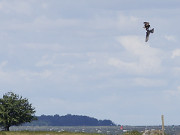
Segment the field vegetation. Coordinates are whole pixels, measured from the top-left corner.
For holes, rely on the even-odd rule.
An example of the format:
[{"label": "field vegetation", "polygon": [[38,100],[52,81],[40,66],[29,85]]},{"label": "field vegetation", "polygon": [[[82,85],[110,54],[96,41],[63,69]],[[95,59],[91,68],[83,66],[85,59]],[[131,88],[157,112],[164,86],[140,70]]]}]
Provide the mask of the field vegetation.
[{"label": "field vegetation", "polygon": [[40,131],[2,131],[1,130],[0,135],[99,135],[101,134],[93,133],[78,133],[64,132],[54,132]]}]

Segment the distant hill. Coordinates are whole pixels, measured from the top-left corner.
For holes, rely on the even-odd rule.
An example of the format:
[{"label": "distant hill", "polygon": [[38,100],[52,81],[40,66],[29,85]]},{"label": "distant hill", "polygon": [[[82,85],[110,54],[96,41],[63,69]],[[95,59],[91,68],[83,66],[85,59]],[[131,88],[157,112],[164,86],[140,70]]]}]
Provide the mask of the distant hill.
[{"label": "distant hill", "polygon": [[26,123],[25,126],[114,126],[115,124],[110,120],[97,120],[96,118],[88,117],[89,116],[74,115],[68,114],[64,116],[60,116],[56,114],[56,115],[52,116],[54,115],[45,115],[37,116],[37,119],[39,120],[33,121],[30,123]]}]

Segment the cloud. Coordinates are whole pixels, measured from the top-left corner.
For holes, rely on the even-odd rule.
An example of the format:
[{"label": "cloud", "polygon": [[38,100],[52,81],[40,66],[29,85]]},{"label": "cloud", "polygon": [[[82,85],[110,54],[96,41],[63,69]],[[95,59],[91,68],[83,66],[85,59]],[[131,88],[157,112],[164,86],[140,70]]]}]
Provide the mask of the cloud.
[{"label": "cloud", "polygon": [[0,69],[4,68],[8,63],[8,61],[2,61],[0,64]]},{"label": "cloud", "polygon": [[31,2],[27,1],[19,0],[18,2],[13,0],[11,2],[4,0],[2,0],[0,3],[0,11],[4,11],[3,12],[8,14],[11,13],[12,13],[16,12],[14,13],[25,14],[29,14],[33,11],[31,7]]},{"label": "cloud", "polygon": [[80,23],[78,19],[67,19],[63,18],[53,19],[55,20],[50,19],[45,16],[41,16],[41,17],[36,18],[32,24],[33,26],[39,28],[37,27],[43,28],[47,28],[45,29],[50,28],[57,28],[61,27],[61,28],[73,26],[79,25]]},{"label": "cloud", "polygon": [[41,6],[42,4],[42,8],[47,9],[48,8],[48,4],[46,3],[42,3]]},{"label": "cloud", "polygon": [[149,78],[134,78],[133,81],[135,84],[135,85],[149,87],[156,87],[165,85],[166,83],[164,80],[152,78],[151,79]]},{"label": "cloud", "polygon": [[96,29],[106,30],[110,29],[116,31],[117,31],[121,30],[121,34],[123,32],[131,31],[129,32],[135,32],[135,28],[136,30],[139,23],[140,19],[134,16],[127,16],[121,13],[116,12],[117,16],[114,16],[112,13],[110,14],[106,12],[105,13],[101,13],[99,16],[99,14],[92,17],[87,21],[83,20],[84,24],[87,24],[87,27],[91,27],[89,28],[94,29],[98,30]]},{"label": "cloud", "polygon": [[38,80],[39,79],[45,79],[49,78],[52,74],[52,72],[47,70],[41,71],[40,72],[36,71],[32,72],[34,71],[18,70],[20,71],[8,71],[8,72],[1,70],[0,73],[0,83],[5,82],[10,84],[14,84],[16,83],[18,84],[24,82],[24,83],[28,82],[32,82],[32,81],[34,82]]},{"label": "cloud", "polygon": [[169,96],[174,96],[179,97],[180,95],[180,86],[178,86],[177,89],[172,90],[168,90],[164,92]]},{"label": "cloud", "polygon": [[177,49],[173,51],[171,57],[171,58],[175,59],[173,58],[178,57],[180,56],[180,49]]},{"label": "cloud", "polygon": [[123,36],[118,38],[119,43],[122,45],[125,50],[126,53],[124,55],[125,58],[119,58],[115,57],[109,58],[108,63],[108,64],[118,68],[124,72],[136,74],[147,74],[158,73],[162,71],[161,62],[162,62],[161,51],[157,49],[151,47],[147,45],[145,45],[144,41],[140,40],[137,36]]},{"label": "cloud", "polygon": [[[34,16],[28,20],[23,20],[23,21],[17,18],[15,18],[11,19],[11,22],[10,22],[5,19],[1,22],[0,21],[1,26],[0,29],[5,30],[14,30],[29,31],[33,31],[35,35],[36,33],[34,32],[40,32],[44,31],[49,32],[46,30],[54,30],[61,29],[65,30],[67,28],[76,28],[82,25],[81,20],[77,19],[68,18],[70,19],[64,18],[60,18],[62,17],[57,18],[53,18],[47,17],[43,15],[40,16]],[[48,34],[47,32],[46,34]],[[72,29],[71,30],[72,32]]]},{"label": "cloud", "polygon": [[58,52],[65,48],[63,45],[57,44],[51,43],[53,44],[41,43],[26,43],[21,46],[21,47],[34,50],[37,51],[49,51],[47,52],[51,51],[54,52]]},{"label": "cloud", "polygon": [[137,26],[139,22],[139,18],[138,18],[134,16],[125,16],[124,14],[120,14],[118,15],[117,24],[118,28],[122,29],[126,28],[124,29],[128,29],[131,28],[132,30],[132,26],[133,28]]},{"label": "cloud", "polygon": [[45,79],[50,78],[50,77],[52,74],[52,72],[48,70],[40,71],[41,72],[34,71],[36,72],[31,71],[27,71],[21,70],[14,73],[20,74],[19,75],[19,76],[22,80],[22,78],[26,80],[27,81],[35,81],[39,79]]},{"label": "cloud", "polygon": [[176,37],[171,35],[165,35],[165,38],[166,40],[175,42],[176,41]]},{"label": "cloud", "polygon": [[119,68],[122,72],[125,71],[131,71],[137,67],[136,63],[130,62],[126,62],[122,61],[117,58],[109,58],[108,63],[109,65]]},{"label": "cloud", "polygon": [[37,62],[36,65],[38,67],[51,66],[53,66],[54,65],[52,60],[45,59],[47,58],[44,56],[41,61]]}]

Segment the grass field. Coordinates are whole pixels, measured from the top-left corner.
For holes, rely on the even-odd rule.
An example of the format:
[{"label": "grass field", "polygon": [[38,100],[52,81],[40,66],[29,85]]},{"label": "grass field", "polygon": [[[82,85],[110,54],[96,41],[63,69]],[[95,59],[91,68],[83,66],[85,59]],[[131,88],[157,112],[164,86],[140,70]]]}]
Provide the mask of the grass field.
[{"label": "grass field", "polygon": [[4,132],[0,132],[0,135],[98,135],[100,134],[92,133],[77,133],[63,132],[51,132],[39,131],[41,132],[37,131],[33,132],[34,131],[11,131],[7,132],[3,131]]}]

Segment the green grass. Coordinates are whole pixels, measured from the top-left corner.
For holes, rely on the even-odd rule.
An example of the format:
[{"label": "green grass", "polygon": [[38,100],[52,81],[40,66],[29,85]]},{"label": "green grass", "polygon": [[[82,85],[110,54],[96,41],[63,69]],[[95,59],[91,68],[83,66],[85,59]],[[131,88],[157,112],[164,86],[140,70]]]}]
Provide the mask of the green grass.
[{"label": "green grass", "polygon": [[78,133],[64,132],[53,132],[39,131],[33,131],[35,132],[31,131],[11,131],[7,132],[4,131],[0,132],[0,135],[100,135],[96,133]]}]

